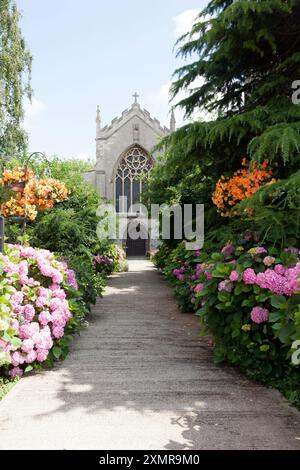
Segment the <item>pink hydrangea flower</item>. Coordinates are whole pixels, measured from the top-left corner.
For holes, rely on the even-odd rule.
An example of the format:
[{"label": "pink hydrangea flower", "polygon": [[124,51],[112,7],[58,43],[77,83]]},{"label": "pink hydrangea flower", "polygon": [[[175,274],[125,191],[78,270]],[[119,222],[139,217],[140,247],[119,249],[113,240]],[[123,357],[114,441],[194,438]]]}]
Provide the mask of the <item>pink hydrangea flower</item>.
[{"label": "pink hydrangea flower", "polygon": [[264,265],[269,267],[270,266],[275,263],[276,259],[274,257],[270,256],[266,256],[263,260]]},{"label": "pink hydrangea flower", "polygon": [[267,321],[269,317],[269,311],[266,309],[259,306],[257,306],[253,308],[250,315],[253,322],[259,324]]},{"label": "pink hydrangea flower", "polygon": [[211,271],[205,271],[205,275],[207,280],[212,280],[212,275]]},{"label": "pink hydrangea flower", "polygon": [[51,293],[49,289],[43,287],[39,287],[38,292],[38,294],[39,296],[47,298]]},{"label": "pink hydrangea flower", "polygon": [[281,264],[279,264],[274,267],[274,269],[275,273],[279,275],[284,275],[286,271],[286,268]]},{"label": "pink hydrangea flower", "polygon": [[43,362],[47,359],[49,352],[47,349],[38,349],[37,352],[37,359],[39,362]]},{"label": "pink hydrangea flower", "polygon": [[28,304],[24,306],[23,313],[24,316],[27,321],[31,321],[34,318],[35,314],[35,310],[33,306],[29,304]]},{"label": "pink hydrangea flower", "polygon": [[28,284],[29,279],[27,275],[26,274],[22,274],[21,276],[20,274],[20,282],[23,286],[24,285]]},{"label": "pink hydrangea flower", "polygon": [[15,264],[11,262],[7,262],[7,264],[3,266],[3,271],[9,273],[14,273],[18,272],[18,265]]},{"label": "pink hydrangea flower", "polygon": [[230,244],[226,245],[222,248],[221,253],[226,257],[233,255],[233,254],[235,251],[235,246],[233,244]]},{"label": "pink hydrangea flower", "polygon": [[76,279],[76,275],[74,271],[75,270],[69,269],[68,268],[66,272],[67,276],[67,281],[70,286],[71,287],[76,290],[78,290],[78,284]]},{"label": "pink hydrangea flower", "polygon": [[243,279],[246,284],[255,284],[256,280],[256,276],[257,277],[255,272],[252,268],[248,268],[244,271],[243,275]]},{"label": "pink hydrangea flower", "polygon": [[39,296],[36,301],[36,306],[39,308],[41,308],[48,304],[48,299],[45,297]]},{"label": "pink hydrangea flower", "polygon": [[26,363],[30,364],[30,363],[34,362],[37,358],[37,352],[34,350],[32,350],[28,352],[25,359]]},{"label": "pink hydrangea flower", "polygon": [[64,328],[60,326],[54,326],[53,329],[53,336],[58,339],[62,337],[64,334]]},{"label": "pink hydrangea flower", "polygon": [[10,377],[14,378],[18,376],[21,377],[23,374],[23,370],[21,368],[17,367],[13,367],[9,372]]},{"label": "pink hydrangea flower", "polygon": [[53,298],[50,302],[50,306],[49,306],[51,311],[53,311],[61,308],[62,307],[62,303],[61,300],[55,297],[56,298]]},{"label": "pink hydrangea flower", "polygon": [[57,298],[63,301],[64,300],[66,299],[66,293],[63,289],[59,288],[53,291],[53,295]]},{"label": "pink hydrangea flower", "polygon": [[298,248],[293,246],[288,246],[290,247],[284,248],[286,249],[283,251],[288,252],[298,255],[299,255],[299,250]]},{"label": "pink hydrangea flower", "polygon": [[19,335],[21,339],[25,339],[30,338],[31,335],[30,326],[29,324],[23,324],[19,326]]},{"label": "pink hydrangea flower", "polygon": [[22,315],[24,310],[24,306],[20,305],[12,305],[14,313],[20,315]]},{"label": "pink hydrangea flower", "polygon": [[202,264],[199,264],[199,262],[196,266],[196,273],[198,277],[200,274],[202,274],[203,270],[203,268]]},{"label": "pink hydrangea flower", "polygon": [[220,291],[231,292],[233,288],[233,286],[232,282],[228,280],[223,280],[225,281],[221,281],[218,285],[218,290]]},{"label": "pink hydrangea flower", "polygon": [[19,365],[24,363],[25,360],[24,357],[20,351],[16,351],[11,354],[11,359],[12,363],[15,367]]},{"label": "pink hydrangea flower", "polygon": [[28,273],[28,268],[29,268],[27,260],[23,260],[19,263],[18,267],[18,271],[20,275],[26,275],[27,277]]},{"label": "pink hydrangea flower", "polygon": [[288,280],[286,276],[277,275],[275,271],[271,269],[267,269],[264,273],[258,273],[256,283],[262,288],[267,289],[276,294],[281,295],[285,295],[290,296],[294,293],[293,288]]},{"label": "pink hydrangea flower", "polygon": [[235,282],[239,280],[239,273],[235,270],[233,270],[230,275],[230,281]]},{"label": "pink hydrangea flower", "polygon": [[52,312],[51,317],[52,322],[53,322],[58,325],[64,325],[65,323],[64,317],[61,311],[60,310],[56,310]]},{"label": "pink hydrangea flower", "polygon": [[203,289],[203,283],[199,283],[195,286],[194,291],[196,293],[198,293],[202,291]]},{"label": "pink hydrangea flower", "polygon": [[32,339],[26,339],[24,340],[23,340],[21,348],[23,352],[28,353],[33,350],[34,346],[34,343]]},{"label": "pink hydrangea flower", "polygon": [[46,326],[48,323],[52,321],[52,316],[48,310],[43,310],[39,315],[38,319],[40,324],[44,326]]},{"label": "pink hydrangea flower", "polygon": [[20,325],[19,330],[19,335],[21,339],[28,339],[34,336],[34,334],[38,334],[40,330],[39,325],[37,322],[31,322],[31,323]]},{"label": "pink hydrangea flower", "polygon": [[57,284],[61,284],[63,281],[63,275],[58,271],[53,273],[52,278],[53,282]]},{"label": "pink hydrangea flower", "polygon": [[10,301],[12,305],[17,305],[22,303],[24,298],[24,294],[23,293],[19,291],[20,292],[16,292],[11,296]]},{"label": "pink hydrangea flower", "polygon": [[35,258],[36,256],[36,250],[34,248],[30,247],[21,247],[20,250],[20,255],[21,257],[30,258]]}]

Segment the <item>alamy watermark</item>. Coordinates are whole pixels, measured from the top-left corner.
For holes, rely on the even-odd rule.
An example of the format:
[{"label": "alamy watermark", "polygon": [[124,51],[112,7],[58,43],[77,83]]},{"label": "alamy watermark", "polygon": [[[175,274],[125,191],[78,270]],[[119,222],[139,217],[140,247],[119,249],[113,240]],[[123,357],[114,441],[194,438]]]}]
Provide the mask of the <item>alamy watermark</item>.
[{"label": "alamy watermark", "polygon": [[296,105],[300,104],[300,80],[295,80],[292,84],[292,88],[294,91],[291,98],[292,99],[292,103]]},{"label": "alamy watermark", "polygon": [[187,250],[197,250],[202,248],[204,243],[204,204],[185,204],[181,205],[177,204],[170,206],[166,204],[151,204],[149,209],[144,205],[140,203],[135,204],[128,208],[126,196],[121,196],[119,200],[119,207],[124,209],[117,213],[113,204],[106,204],[100,205],[97,211],[97,215],[100,219],[97,228],[97,235],[99,239],[121,240],[127,238],[134,240],[141,239],[148,239],[154,246],[159,240],[180,239],[184,239],[187,241],[185,246]]}]

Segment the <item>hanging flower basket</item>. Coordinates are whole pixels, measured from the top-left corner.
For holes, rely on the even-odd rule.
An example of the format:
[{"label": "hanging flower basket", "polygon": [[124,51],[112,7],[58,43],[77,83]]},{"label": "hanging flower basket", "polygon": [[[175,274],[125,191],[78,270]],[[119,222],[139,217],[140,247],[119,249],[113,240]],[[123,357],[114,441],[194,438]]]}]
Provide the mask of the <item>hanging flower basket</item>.
[{"label": "hanging flower basket", "polygon": [[2,177],[0,180],[0,184],[6,188],[10,189],[14,192],[23,192],[26,185],[28,181],[34,178],[34,173],[31,169],[19,167],[13,170],[4,170]]},{"label": "hanging flower basket", "polygon": [[68,196],[68,190],[64,184],[58,180],[51,178],[44,178],[39,180],[33,179],[26,185],[25,194],[28,202],[34,204],[41,210],[51,209],[55,203],[59,203],[64,201]]},{"label": "hanging flower basket", "polygon": [[27,218],[31,221],[35,220],[37,213],[37,209],[35,205],[28,202],[22,193],[17,193],[15,197],[13,197],[1,204],[1,211],[4,217],[18,217]]}]

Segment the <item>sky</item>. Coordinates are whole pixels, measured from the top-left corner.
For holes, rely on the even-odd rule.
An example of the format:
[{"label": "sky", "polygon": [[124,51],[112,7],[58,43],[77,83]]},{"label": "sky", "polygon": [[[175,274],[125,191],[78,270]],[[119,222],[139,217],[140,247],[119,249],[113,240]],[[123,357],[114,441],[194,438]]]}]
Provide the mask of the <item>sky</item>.
[{"label": "sky", "polygon": [[[96,108],[99,103],[103,127],[133,103],[133,92],[138,92],[140,106],[146,109],[164,125],[169,126],[169,100],[168,91],[174,70],[182,64],[182,60],[175,57],[174,45],[177,38],[189,30],[196,15],[207,4],[205,0],[35,0],[17,0],[17,4],[23,15],[21,22],[22,33],[33,56],[32,85],[34,92],[33,101],[25,103],[25,127],[29,135],[30,151],[44,151],[49,155],[55,154],[61,157],[95,158],[95,124]],[[181,111],[176,111],[177,125],[182,124],[183,117]]]}]

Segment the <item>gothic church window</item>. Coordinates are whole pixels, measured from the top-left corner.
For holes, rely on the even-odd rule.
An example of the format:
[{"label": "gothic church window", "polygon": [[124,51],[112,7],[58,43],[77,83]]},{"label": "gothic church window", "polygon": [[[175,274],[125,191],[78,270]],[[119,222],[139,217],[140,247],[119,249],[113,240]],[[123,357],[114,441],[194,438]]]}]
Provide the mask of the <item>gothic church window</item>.
[{"label": "gothic church window", "polygon": [[[139,146],[135,145],[128,150],[123,157],[117,169],[115,179],[115,191],[116,211],[119,212],[128,211],[130,206],[136,203],[140,202],[140,197],[143,191],[145,191],[146,185],[145,179],[152,167],[152,163],[147,153]],[[121,209],[119,200],[120,196],[127,196],[127,207]]]}]

